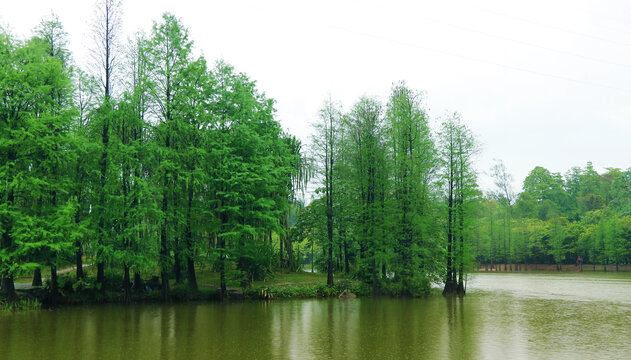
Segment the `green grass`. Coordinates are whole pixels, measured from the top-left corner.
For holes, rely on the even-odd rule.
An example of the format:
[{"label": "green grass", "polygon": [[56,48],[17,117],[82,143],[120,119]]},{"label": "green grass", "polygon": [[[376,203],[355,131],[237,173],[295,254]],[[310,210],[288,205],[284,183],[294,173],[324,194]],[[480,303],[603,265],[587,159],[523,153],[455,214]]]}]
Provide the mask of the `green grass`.
[{"label": "green grass", "polygon": [[[254,281],[253,286],[275,285],[290,284],[309,284],[326,283],[327,279],[326,274],[322,273],[298,272],[277,272],[268,276],[268,278],[264,281]],[[334,278],[335,281],[340,278]]]}]

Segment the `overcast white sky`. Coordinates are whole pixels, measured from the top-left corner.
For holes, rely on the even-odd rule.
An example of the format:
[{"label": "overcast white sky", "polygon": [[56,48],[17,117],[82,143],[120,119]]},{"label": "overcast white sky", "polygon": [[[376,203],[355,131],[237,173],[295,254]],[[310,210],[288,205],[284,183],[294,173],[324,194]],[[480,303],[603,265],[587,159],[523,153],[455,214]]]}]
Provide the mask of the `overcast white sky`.
[{"label": "overcast white sky", "polygon": [[[278,118],[286,129],[307,141],[323,100],[330,94],[348,109],[362,95],[376,96],[385,103],[392,83],[404,79],[410,87],[427,92],[426,105],[435,127],[445,113],[457,111],[476,135],[483,148],[478,161],[481,184],[485,190],[492,189],[492,182],[486,175],[494,158],[502,159],[515,178],[514,190],[520,190],[524,178],[533,167],[542,166],[563,174],[573,166],[584,166],[590,160],[600,172],[607,167],[629,168],[631,162],[631,1],[572,1],[536,0],[524,2],[484,0],[412,1],[260,1],[125,0],[123,23],[125,38],[139,30],[150,31],[151,25],[165,10],[178,16],[189,29],[198,51],[211,61],[222,58],[258,82],[258,88],[277,101]],[[59,17],[70,36],[70,47],[78,63],[86,62],[86,48],[90,46],[90,26],[95,4],[89,0],[78,1],[34,0],[23,1],[3,0],[0,4],[0,23],[19,36],[28,36],[41,19],[54,11]]]}]

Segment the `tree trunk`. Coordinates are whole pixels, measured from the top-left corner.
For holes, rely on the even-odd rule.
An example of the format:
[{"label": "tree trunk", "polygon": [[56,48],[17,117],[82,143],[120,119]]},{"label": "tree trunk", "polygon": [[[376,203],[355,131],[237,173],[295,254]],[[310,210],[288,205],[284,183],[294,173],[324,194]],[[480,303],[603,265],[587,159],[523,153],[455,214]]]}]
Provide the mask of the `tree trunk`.
[{"label": "tree trunk", "polygon": [[128,264],[124,264],[124,277],[123,282],[124,294],[124,298],[123,302],[128,304],[131,303],[132,298],[131,297],[131,291],[130,270]]},{"label": "tree trunk", "polygon": [[[106,196],[105,190],[106,186],[106,181],[108,154],[109,132],[109,124],[107,119],[108,113],[104,118],[104,122],[102,132],[102,141],[103,151],[101,155],[100,166],[100,194],[99,203],[100,207],[99,211],[98,245],[97,258],[97,287],[100,287],[100,291],[104,291],[104,268],[105,264],[102,258],[104,242],[106,234],[105,216]],[[106,86],[105,95],[105,106],[109,107],[109,90]],[[109,85],[109,73],[107,77]]]},{"label": "tree trunk", "polygon": [[78,280],[86,278],[84,272],[83,267],[83,260],[82,258],[83,254],[81,242],[77,240],[75,243],[76,250],[75,255],[76,275],[76,279]]},{"label": "tree trunk", "polygon": [[175,278],[177,284],[182,284],[183,282],[181,258],[181,255],[179,250],[177,250],[179,246],[179,242],[176,237],[176,240],[174,248],[174,261],[173,266]]},{"label": "tree trunk", "polygon": [[219,262],[220,284],[220,299],[225,301],[227,294],[226,284],[225,267],[224,257],[225,258],[224,252],[225,242],[223,238],[220,238],[219,243],[220,248],[219,255]]},{"label": "tree trunk", "polygon": [[162,299],[165,303],[170,301],[170,288],[168,275],[167,271],[162,271],[161,274],[162,297]]},{"label": "tree trunk", "polygon": [[186,256],[187,278],[188,284],[190,289],[194,291],[198,290],[195,271],[194,262],[194,249],[193,245],[192,222],[192,209],[194,194],[193,183],[192,178],[189,182],[188,187],[187,212],[185,246],[186,244]]},{"label": "tree trunk", "polygon": [[40,269],[39,267],[35,269],[31,286],[42,286],[42,280],[41,271],[41,267]]},{"label": "tree trunk", "polygon": [[4,295],[10,300],[13,300],[17,298],[15,291],[14,282],[13,276],[11,274],[10,276],[6,276],[2,278],[1,290]]},{"label": "tree trunk", "polygon": [[51,264],[50,268],[51,274],[50,282],[50,286],[51,298],[53,303],[57,303],[56,302],[58,295],[58,280],[56,266]]},{"label": "tree trunk", "polygon": [[455,235],[453,231],[454,229],[454,206],[454,200],[453,196],[454,184],[452,179],[450,178],[448,182],[449,187],[448,200],[448,213],[447,236],[447,271],[444,290],[443,288],[443,295],[450,295],[456,291],[455,272],[454,263],[454,257],[453,253],[455,249],[454,240]]},{"label": "tree trunk", "polygon": [[140,293],[144,291],[145,287],[144,281],[142,279],[140,271],[138,271],[137,268],[134,272],[134,289],[136,293]]},{"label": "tree trunk", "polygon": [[333,274],[333,244],[329,243],[328,249],[327,270],[327,284],[330,288],[334,285]]},{"label": "tree trunk", "polygon": [[[168,274],[168,259],[169,255],[167,233],[167,221],[164,219],[161,229],[160,240],[160,252],[159,263],[161,270],[162,297],[164,302],[168,302],[170,299],[170,292]],[[164,217],[166,216],[168,209],[168,194],[167,190],[168,182],[168,176],[166,170],[165,172],[163,181],[164,191],[163,189],[162,208],[162,213]],[[167,148],[169,143],[167,136]]]},{"label": "tree trunk", "polygon": [[188,284],[190,289],[194,291],[198,291],[198,285],[197,285],[195,269],[193,257],[191,255],[187,260],[187,270]]},{"label": "tree trunk", "polygon": [[338,252],[337,269],[340,270],[342,269],[343,259],[343,248],[342,244],[339,244],[338,247]]},{"label": "tree trunk", "polygon": [[286,241],[285,245],[285,249],[287,256],[287,264],[288,268],[292,271],[295,271],[297,268],[296,263],[294,258],[293,247],[290,236],[285,236],[285,241]]},{"label": "tree trunk", "polygon": [[280,235],[279,238],[279,264],[280,268],[284,268],[285,266],[284,267],[283,249],[284,242],[283,239],[283,235]]},{"label": "tree trunk", "polygon": [[375,297],[379,295],[378,285],[377,272],[376,262],[375,257],[373,252],[372,257],[371,265],[372,279],[372,295]]},{"label": "tree trunk", "polygon": [[344,241],[344,256],[345,262],[344,264],[345,268],[344,270],[346,275],[348,275],[350,270],[349,271],[349,266],[348,249],[348,245],[346,241]]}]

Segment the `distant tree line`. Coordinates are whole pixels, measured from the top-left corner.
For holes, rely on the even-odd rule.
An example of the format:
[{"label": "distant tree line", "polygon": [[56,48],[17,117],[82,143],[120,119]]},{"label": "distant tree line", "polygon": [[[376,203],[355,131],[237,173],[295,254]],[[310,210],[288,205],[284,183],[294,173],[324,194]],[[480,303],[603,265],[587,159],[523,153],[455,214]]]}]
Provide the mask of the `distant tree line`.
[{"label": "distant tree line", "polygon": [[517,270],[528,264],[556,264],[559,269],[562,264],[577,264],[579,256],[584,263],[594,265],[613,265],[618,269],[619,265],[631,263],[631,169],[623,171],[616,168],[610,168],[600,175],[589,161],[584,168],[574,167],[563,176],[541,167],[534,168],[524,180],[522,192],[517,195],[512,192],[509,185],[511,178],[501,160],[494,167],[492,172],[496,180],[497,191],[487,196],[478,208],[476,234],[472,239],[477,263],[487,265],[502,263],[505,270]]}]

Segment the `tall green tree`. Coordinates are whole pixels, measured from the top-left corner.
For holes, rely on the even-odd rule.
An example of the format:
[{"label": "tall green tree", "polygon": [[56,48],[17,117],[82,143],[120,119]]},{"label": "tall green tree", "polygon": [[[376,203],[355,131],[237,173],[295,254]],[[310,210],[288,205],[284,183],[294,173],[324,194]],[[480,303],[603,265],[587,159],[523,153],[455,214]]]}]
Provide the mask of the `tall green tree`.
[{"label": "tall green tree", "polygon": [[160,22],[154,22],[151,35],[148,40],[147,61],[147,69],[150,74],[148,87],[152,113],[158,121],[154,134],[159,145],[157,175],[161,180],[162,200],[161,198],[160,262],[163,301],[168,301],[170,296],[169,279],[169,269],[174,264],[169,252],[174,251],[174,256],[178,262],[176,268],[179,272],[180,240],[183,223],[182,219],[180,191],[183,179],[179,176],[184,171],[181,153],[188,141],[186,119],[188,115],[187,98],[189,94],[188,70],[192,63],[192,43],[188,38],[188,30],[183,27],[179,19],[171,14],[165,13]]},{"label": "tall green tree", "polygon": [[92,29],[93,43],[91,50],[91,70],[95,78],[99,81],[101,102],[99,108],[95,112],[92,120],[93,134],[100,138],[101,152],[99,164],[99,176],[95,191],[98,195],[98,200],[95,209],[97,220],[96,229],[98,240],[96,261],[97,265],[97,286],[103,289],[105,278],[105,264],[111,249],[107,244],[109,228],[111,230],[110,218],[115,210],[108,206],[108,199],[110,194],[107,193],[108,183],[109,155],[110,123],[114,115],[113,108],[115,104],[112,98],[114,94],[114,85],[118,76],[118,69],[120,62],[120,49],[121,5],[120,0],[98,0]]},{"label": "tall green tree", "polygon": [[353,191],[357,194],[357,203],[353,210],[357,212],[355,227],[360,248],[360,260],[359,269],[364,275],[369,277],[373,295],[379,295],[379,283],[378,264],[385,264],[386,245],[383,240],[386,233],[384,221],[385,210],[383,205],[385,200],[387,172],[385,158],[386,154],[385,146],[382,105],[376,100],[371,98],[361,98],[354,106],[349,115],[344,118],[349,134],[349,148],[352,171],[351,179]]},{"label": "tall green tree", "polygon": [[327,233],[325,249],[327,256],[327,286],[333,286],[333,275],[334,271],[333,256],[333,250],[335,245],[333,228],[334,224],[334,197],[335,195],[334,182],[336,160],[338,155],[338,140],[336,135],[340,126],[341,116],[341,112],[338,105],[329,98],[323,105],[320,111],[319,118],[319,122],[315,124],[315,134],[312,139],[314,146],[314,156],[319,174],[322,180],[322,190],[324,194],[325,204],[324,210],[325,212]]},{"label": "tall green tree", "polygon": [[56,268],[76,237],[75,228],[71,225],[76,205],[76,198],[69,196],[65,189],[69,187],[68,169],[73,157],[69,134],[73,110],[69,98],[70,80],[67,69],[62,61],[50,54],[45,40],[37,37],[25,43],[18,42],[2,31],[0,35],[0,89],[2,102],[0,106],[0,154],[2,158],[0,172],[5,185],[1,191],[3,201],[0,210],[2,237],[0,249],[0,276],[2,280],[2,290],[10,299],[15,296],[13,281],[14,276],[26,270],[32,270],[44,264],[51,266],[51,290],[56,293]]},{"label": "tall green tree", "polygon": [[470,218],[471,207],[476,196],[476,175],[472,166],[472,161],[477,149],[476,143],[470,130],[462,122],[457,112],[443,121],[441,128],[440,137],[440,151],[442,166],[442,176],[446,187],[447,233],[447,272],[443,294],[464,294],[464,268],[468,254],[465,239],[467,235],[467,223]]},{"label": "tall green tree", "polygon": [[505,240],[503,245],[504,255],[504,270],[506,271],[507,264],[513,260],[511,242],[513,209],[512,209],[515,199],[515,195],[512,186],[512,175],[508,171],[502,160],[496,160],[496,162],[491,169],[491,176],[493,177],[496,188],[496,192],[495,194],[505,211],[504,220],[504,226]]},{"label": "tall green tree", "polygon": [[431,233],[432,211],[431,184],[435,170],[435,150],[429,127],[426,113],[421,104],[422,98],[421,94],[407,88],[404,82],[393,85],[386,113],[387,126],[390,137],[388,141],[392,172],[394,197],[389,213],[395,218],[391,225],[395,239],[395,272],[399,274],[405,293],[412,295],[422,289],[420,285],[430,283],[427,279],[433,267],[431,259],[436,255],[431,250],[434,246]]}]

